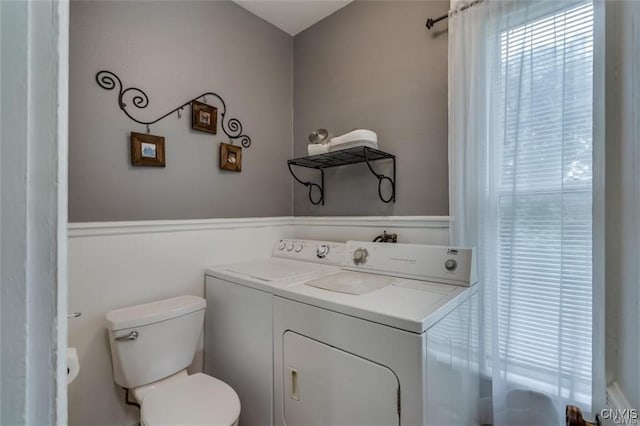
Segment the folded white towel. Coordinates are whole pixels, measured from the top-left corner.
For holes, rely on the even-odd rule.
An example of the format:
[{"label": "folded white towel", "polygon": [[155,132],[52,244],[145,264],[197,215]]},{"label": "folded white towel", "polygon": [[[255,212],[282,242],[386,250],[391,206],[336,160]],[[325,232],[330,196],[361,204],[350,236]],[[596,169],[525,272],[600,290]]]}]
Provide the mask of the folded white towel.
[{"label": "folded white towel", "polygon": [[358,129],[340,136],[332,138],[329,144],[329,150],[332,151],[360,146],[367,146],[373,148],[377,148],[377,134],[371,130],[363,129]]},{"label": "folded white towel", "polygon": [[310,156],[327,153],[329,149],[329,145],[327,144],[309,144],[308,147],[308,152],[309,156]]}]

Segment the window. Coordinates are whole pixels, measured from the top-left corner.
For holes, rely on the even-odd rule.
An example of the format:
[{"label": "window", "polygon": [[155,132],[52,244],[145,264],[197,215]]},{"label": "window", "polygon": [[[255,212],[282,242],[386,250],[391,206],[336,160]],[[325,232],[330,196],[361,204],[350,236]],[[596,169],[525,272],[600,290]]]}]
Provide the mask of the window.
[{"label": "window", "polygon": [[497,294],[498,346],[506,381],[514,383],[524,382],[527,387],[555,394],[590,408],[592,369],[592,185],[593,85],[593,4],[583,4],[501,31],[501,55],[498,70],[494,75],[500,80],[495,89],[503,102],[497,127],[500,131],[499,176],[497,180]]}]

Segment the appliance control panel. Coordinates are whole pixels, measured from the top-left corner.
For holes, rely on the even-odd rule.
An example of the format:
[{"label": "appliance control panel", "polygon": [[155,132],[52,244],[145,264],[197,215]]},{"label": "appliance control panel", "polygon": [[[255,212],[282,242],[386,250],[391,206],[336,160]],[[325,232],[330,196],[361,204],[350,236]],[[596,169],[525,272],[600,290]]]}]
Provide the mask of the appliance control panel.
[{"label": "appliance control panel", "polygon": [[333,265],[339,266],[342,263],[345,252],[346,243],[323,241],[292,239],[281,239],[275,245],[272,251],[272,256],[275,257]]},{"label": "appliance control panel", "polygon": [[474,248],[469,248],[408,244],[391,244],[351,241],[347,241],[346,250],[342,265],[346,269],[383,274],[427,281],[465,286],[470,286],[476,283],[476,269]]}]

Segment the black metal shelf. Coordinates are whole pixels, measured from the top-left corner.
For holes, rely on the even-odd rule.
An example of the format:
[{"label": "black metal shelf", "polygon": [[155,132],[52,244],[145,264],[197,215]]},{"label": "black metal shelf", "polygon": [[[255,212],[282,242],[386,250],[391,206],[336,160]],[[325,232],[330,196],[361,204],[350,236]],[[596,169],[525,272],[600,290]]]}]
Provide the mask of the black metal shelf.
[{"label": "black metal shelf", "polygon": [[[395,202],[396,172],[395,155],[368,147],[355,147],[336,151],[292,159],[287,162],[289,170],[295,180],[309,188],[308,198],[312,204],[317,205],[321,203],[324,205],[324,169],[334,167],[365,162],[370,171],[378,180],[378,196],[384,203]],[[321,174],[321,183],[306,182],[298,178],[294,173],[291,166],[296,166],[320,170]],[[372,167],[371,162],[384,159],[392,159],[393,163],[393,177],[389,177],[376,172]],[[391,197],[385,199],[382,195],[381,185],[386,179],[391,185]],[[314,187],[318,189],[320,196],[316,201],[313,200],[312,193]]]}]

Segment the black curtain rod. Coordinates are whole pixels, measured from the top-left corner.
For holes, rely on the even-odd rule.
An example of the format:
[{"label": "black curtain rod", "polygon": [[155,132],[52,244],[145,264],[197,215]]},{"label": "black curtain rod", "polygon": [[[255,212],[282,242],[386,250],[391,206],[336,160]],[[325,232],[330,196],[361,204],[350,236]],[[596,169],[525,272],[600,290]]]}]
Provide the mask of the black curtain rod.
[{"label": "black curtain rod", "polygon": [[437,23],[448,18],[449,15],[461,12],[477,4],[482,2],[484,0],[475,0],[463,6],[458,9],[450,11],[446,14],[443,15],[436,18],[428,18],[426,22],[426,28],[431,29]]},{"label": "black curtain rod", "polygon": [[428,18],[426,22],[426,27],[427,29],[431,29],[436,23],[448,18],[448,13],[441,16],[434,19],[435,18]]}]

